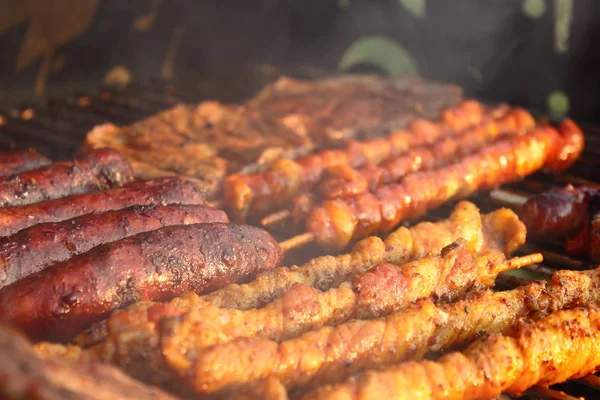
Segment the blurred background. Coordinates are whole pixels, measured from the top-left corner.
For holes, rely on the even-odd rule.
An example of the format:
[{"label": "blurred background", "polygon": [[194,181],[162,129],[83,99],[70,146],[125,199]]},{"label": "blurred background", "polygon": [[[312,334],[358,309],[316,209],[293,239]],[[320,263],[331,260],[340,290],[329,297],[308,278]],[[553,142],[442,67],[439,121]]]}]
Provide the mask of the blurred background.
[{"label": "blurred background", "polygon": [[97,93],[101,86],[161,80],[177,85],[197,85],[205,88],[210,97],[226,101],[240,101],[280,75],[308,78],[321,77],[342,71],[375,72],[396,76],[414,73],[426,78],[456,83],[464,87],[467,95],[486,100],[502,100],[543,112],[566,113],[580,120],[598,121],[600,104],[600,1],[594,0],[175,0],[0,0],[0,109],[28,102],[74,94]]}]

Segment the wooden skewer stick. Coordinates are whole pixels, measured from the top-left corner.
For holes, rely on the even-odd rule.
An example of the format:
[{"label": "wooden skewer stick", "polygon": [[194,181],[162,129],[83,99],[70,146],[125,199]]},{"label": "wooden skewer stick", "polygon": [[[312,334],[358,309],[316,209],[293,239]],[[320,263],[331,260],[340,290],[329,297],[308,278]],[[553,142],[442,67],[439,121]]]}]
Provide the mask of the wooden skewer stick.
[{"label": "wooden skewer stick", "polygon": [[519,257],[513,258],[508,260],[503,263],[503,269],[504,271],[508,270],[517,269],[528,265],[540,263],[543,261],[543,257],[541,253],[535,253]]},{"label": "wooden skewer stick", "polygon": [[267,227],[284,221],[291,216],[291,212],[288,210],[281,210],[276,212],[275,212],[268,215],[264,217],[260,220],[262,226]]},{"label": "wooden skewer stick", "polygon": [[514,208],[519,208],[529,199],[525,196],[517,194],[505,190],[497,189],[490,192],[490,196],[491,200],[495,203],[504,206]]},{"label": "wooden skewer stick", "polygon": [[281,242],[279,244],[282,249],[284,253],[292,249],[303,246],[314,241],[315,237],[314,233],[310,232],[305,233],[301,234]]}]

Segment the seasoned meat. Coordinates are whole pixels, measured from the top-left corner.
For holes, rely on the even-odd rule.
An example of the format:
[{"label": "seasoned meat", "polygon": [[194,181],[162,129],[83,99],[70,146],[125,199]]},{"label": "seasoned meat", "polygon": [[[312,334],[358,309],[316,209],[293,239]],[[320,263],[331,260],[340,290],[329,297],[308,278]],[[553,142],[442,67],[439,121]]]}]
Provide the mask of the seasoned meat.
[{"label": "seasoned meat", "polygon": [[24,205],[46,200],[59,198],[71,195],[95,192],[121,186],[133,181],[133,172],[129,163],[123,155],[111,149],[106,149],[89,152],[70,161],[57,162],[44,167],[0,178],[0,206],[13,206]]},{"label": "seasoned meat", "polygon": [[49,165],[52,161],[39,153],[33,149],[28,149],[28,150],[0,153],[0,177],[34,169],[35,169]]},{"label": "seasoned meat", "polygon": [[15,282],[56,262],[64,261],[75,255],[83,253],[98,245],[111,242],[143,232],[152,231],[165,226],[195,224],[205,222],[228,222],[227,216],[223,211],[202,205],[174,205],[162,206],[152,205],[148,206],[135,206],[124,209],[90,214],[69,220],[53,223],[38,224],[5,238],[0,238],[0,288]]},{"label": "seasoned meat", "polygon": [[198,292],[213,290],[228,283],[248,278],[259,272],[274,268],[282,260],[282,253],[277,243],[267,232],[255,227],[213,223],[166,227],[155,231],[143,233],[100,246],[62,263],[57,263],[0,290],[0,321],[22,329],[30,338],[38,339],[68,340],[83,329],[105,317],[112,311],[137,301],[153,300],[162,301],[170,299],[188,290]]},{"label": "seasoned meat", "polygon": [[531,197],[523,206],[519,214],[532,236],[540,238],[554,238],[558,237],[569,238],[573,237],[582,229],[588,218],[588,208],[591,197],[600,196],[600,189],[589,187],[574,188],[570,185],[564,188],[552,189]]},{"label": "seasoned meat", "polygon": [[535,385],[546,387],[595,372],[600,366],[600,308],[588,307],[556,312],[538,321],[525,321],[520,323],[506,336],[491,334],[479,340],[461,353],[450,353],[436,361],[409,362],[380,372],[368,372],[352,378],[342,384],[323,388],[302,398],[306,400],[345,399],[381,399],[385,398],[402,399],[492,399],[503,393],[519,396],[526,390]]},{"label": "seasoned meat", "polygon": [[180,178],[174,177],[172,178],[161,178],[148,181],[132,183],[120,188],[116,188],[101,192],[71,196],[22,206],[0,208],[0,237],[11,235],[23,229],[42,223],[63,221],[94,212],[101,212],[129,207],[135,205],[204,204],[204,198],[195,185]]},{"label": "seasoned meat", "polygon": [[175,400],[174,396],[168,394],[157,388],[145,385],[130,378],[114,367],[98,363],[70,363],[55,359],[44,360],[39,358],[29,342],[19,334],[5,327],[0,327],[0,398],[7,400],[35,399],[40,400],[131,400],[138,399]]}]

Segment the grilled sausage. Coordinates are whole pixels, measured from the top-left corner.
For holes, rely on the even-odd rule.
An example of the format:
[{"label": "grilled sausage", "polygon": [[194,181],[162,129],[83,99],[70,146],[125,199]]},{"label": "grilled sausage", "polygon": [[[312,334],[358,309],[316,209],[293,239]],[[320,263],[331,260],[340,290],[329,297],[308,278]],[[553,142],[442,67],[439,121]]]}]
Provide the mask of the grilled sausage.
[{"label": "grilled sausage", "polygon": [[204,200],[199,190],[191,183],[180,178],[170,177],[141,182],[135,182],[123,187],[95,193],[69,196],[64,198],[51,200],[23,206],[0,208],[0,236],[8,236],[28,227],[41,223],[62,221],[91,213],[126,208],[134,205],[169,204],[203,204]]},{"label": "grilled sausage", "polygon": [[38,271],[56,262],[64,261],[75,255],[83,253],[96,246],[140,233],[154,230],[165,226],[193,224],[207,222],[228,222],[228,218],[223,211],[203,205],[180,205],[152,206],[135,206],[125,209],[91,214],[65,221],[55,223],[39,224],[0,240],[0,288]]},{"label": "grilled sausage", "polygon": [[123,185],[133,181],[133,172],[129,163],[125,157],[113,149],[102,149],[87,153],[70,161],[57,162],[45,167],[23,172],[6,177],[0,179],[0,206],[13,206],[29,204],[45,200],[53,199],[75,194],[79,194],[99,191]]},{"label": "grilled sausage", "polygon": [[29,149],[27,150],[2,153],[0,155],[0,176],[5,176],[42,167],[51,164],[52,161],[33,149]]},{"label": "grilled sausage", "polygon": [[283,254],[278,244],[266,231],[250,226],[216,223],[166,227],[155,231],[143,233],[104,245],[99,246],[86,253],[76,256],[65,262],[55,264],[8,286],[0,291],[0,320],[21,329],[33,339],[69,340],[77,333],[91,324],[104,318],[113,310],[137,301],[152,300],[167,300],[186,291],[202,292],[215,289],[263,271],[272,269],[281,261]]},{"label": "grilled sausage", "polygon": [[528,228],[528,233],[535,237],[544,237],[548,238],[559,237],[570,238],[578,233],[582,228],[588,217],[588,206],[589,202],[592,197],[600,194],[600,189],[589,187],[573,188],[571,185],[566,187],[558,189],[552,189],[532,197],[524,204],[519,215]]}]

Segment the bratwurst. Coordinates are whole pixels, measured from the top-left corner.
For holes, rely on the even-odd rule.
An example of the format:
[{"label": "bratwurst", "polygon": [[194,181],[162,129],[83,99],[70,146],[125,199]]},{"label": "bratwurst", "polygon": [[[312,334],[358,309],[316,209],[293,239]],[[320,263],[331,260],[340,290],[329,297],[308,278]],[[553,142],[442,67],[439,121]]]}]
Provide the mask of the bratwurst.
[{"label": "bratwurst", "polygon": [[229,222],[225,212],[205,205],[175,205],[161,206],[151,205],[149,206],[134,206],[126,209],[90,214],[69,220],[55,223],[38,224],[5,238],[0,238],[0,288],[19,280],[24,277],[39,271],[56,262],[60,262],[87,251],[94,247],[140,233],[155,230],[165,226],[194,224],[209,222]]},{"label": "bratwurst", "polygon": [[87,153],[69,161],[56,162],[44,167],[0,178],[0,206],[15,206],[29,204],[76,194],[95,192],[121,186],[133,181],[133,171],[127,159],[117,151],[110,149],[102,149]]},{"label": "bratwurst", "polygon": [[0,321],[21,329],[34,340],[43,339],[66,341],[91,324],[104,318],[113,310],[135,302],[148,300],[161,301],[170,299],[186,291],[205,292],[276,267],[282,259],[283,253],[277,242],[268,232],[252,226],[217,223],[166,227],[155,231],[143,233],[94,248],[90,251],[44,269],[0,290]]},{"label": "bratwurst", "polygon": [[2,153],[0,153],[0,176],[4,176],[43,167],[52,163],[52,161],[35,150],[33,149],[24,150]]},{"label": "bratwurst", "polygon": [[72,196],[21,206],[0,208],[0,237],[11,235],[21,230],[41,223],[62,221],[91,213],[125,208],[135,205],[148,205],[155,204],[159,205],[176,204],[204,204],[204,199],[198,188],[192,183],[176,177],[169,177],[133,183],[123,187],[100,192]]}]

